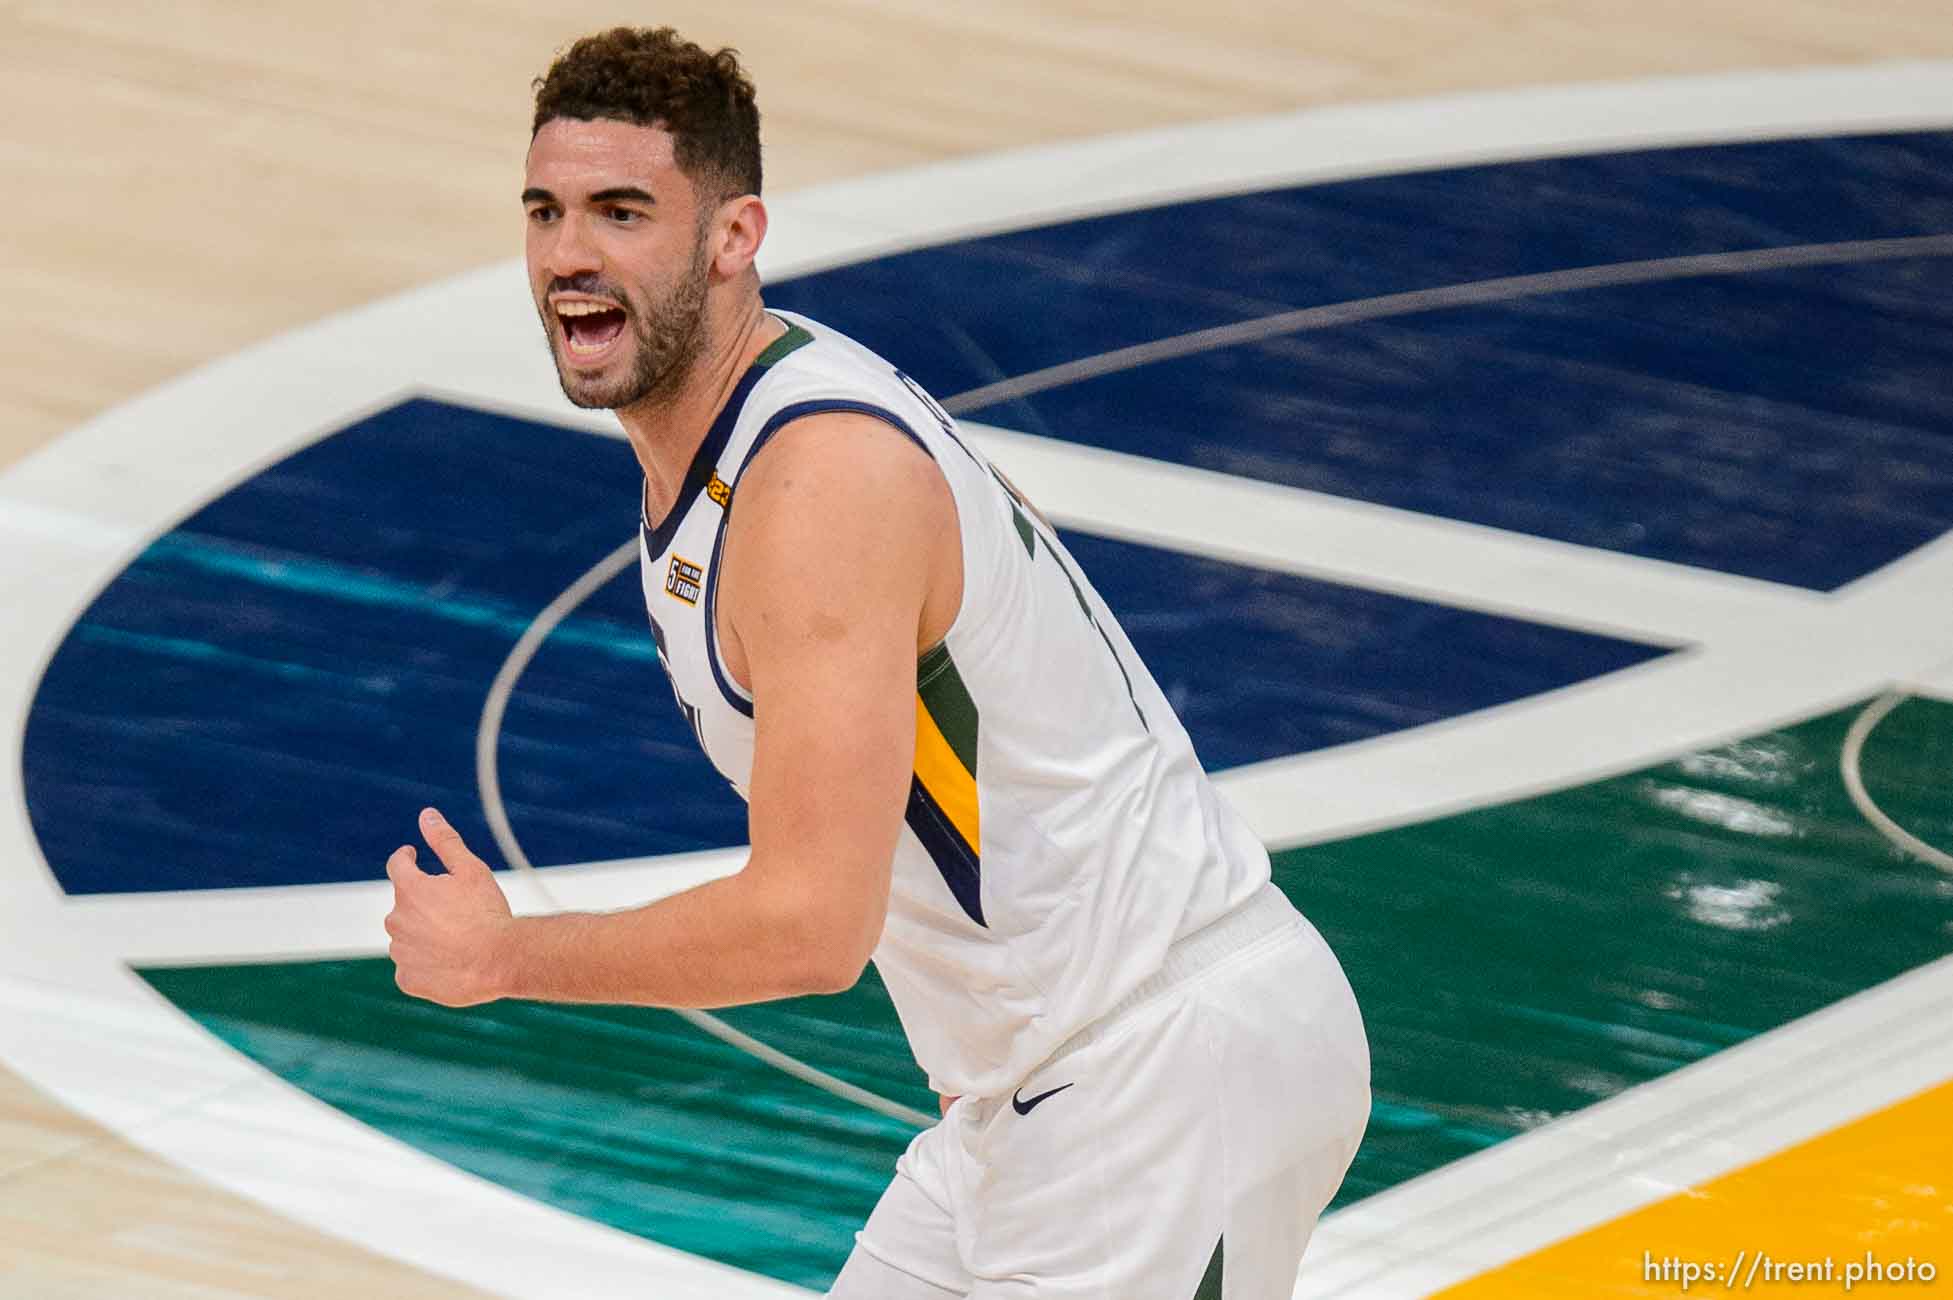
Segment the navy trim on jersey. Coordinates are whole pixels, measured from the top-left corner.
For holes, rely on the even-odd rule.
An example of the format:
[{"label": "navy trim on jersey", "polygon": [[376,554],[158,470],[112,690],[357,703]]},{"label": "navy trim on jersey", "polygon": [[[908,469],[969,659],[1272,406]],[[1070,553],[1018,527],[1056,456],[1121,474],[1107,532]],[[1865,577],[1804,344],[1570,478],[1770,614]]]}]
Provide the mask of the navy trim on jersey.
[{"label": "navy trim on jersey", "polygon": [[[802,418],[834,411],[870,415],[898,429],[934,458],[927,444],[896,413],[871,403],[842,399],[814,399],[791,404],[776,412],[760,429],[732,481],[736,498],[737,483],[756,454],[780,428]],[[714,681],[727,703],[750,719],[754,716],[753,702],[741,692],[722,668],[716,637],[716,594],[719,563],[732,507],[726,506],[706,570],[704,624],[707,659]],[[735,392],[735,400],[743,402],[745,393]],[[735,410],[734,402],[728,401],[728,410]],[[742,390],[749,387],[742,379]]]},{"label": "navy trim on jersey", "polygon": [[982,908],[980,865],[976,856],[923,785],[920,776],[913,776],[905,817],[906,822],[929,855],[959,906],[976,924],[987,927]]},{"label": "navy trim on jersey", "polygon": [[741,693],[722,668],[716,638],[716,580],[730,516],[729,506],[723,513],[706,569],[704,613],[705,653],[713,679],[726,702],[749,719],[754,717],[754,703]]},{"label": "navy trim on jersey", "polygon": [[710,481],[750,392],[769,368],[755,364],[743,374],[695,453],[673,505],[655,529],[644,516],[641,492],[641,527],[651,559],[655,561],[666,552],[694,502]]},{"label": "navy trim on jersey", "polygon": [[841,412],[867,415],[878,419],[902,432],[933,459],[933,454],[925,441],[898,415],[886,408],[872,403],[848,399],[810,399],[785,406],[768,419],[745,454],[734,480],[734,488],[755,456],[782,427],[800,419],[824,413]]}]

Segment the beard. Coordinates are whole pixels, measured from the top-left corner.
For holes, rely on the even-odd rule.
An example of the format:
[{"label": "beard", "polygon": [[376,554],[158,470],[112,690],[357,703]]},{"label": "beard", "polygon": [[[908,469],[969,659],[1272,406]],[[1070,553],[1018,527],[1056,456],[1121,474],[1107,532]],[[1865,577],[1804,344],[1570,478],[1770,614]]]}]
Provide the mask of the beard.
[{"label": "beard", "polygon": [[556,337],[564,328],[546,302],[538,307],[562,391],[571,403],[585,409],[620,409],[673,396],[704,349],[708,269],[704,238],[695,241],[691,263],[655,298],[640,300],[621,288],[589,274],[551,286],[608,298],[626,310],[626,325],[635,346],[628,373],[611,379],[573,371]]}]

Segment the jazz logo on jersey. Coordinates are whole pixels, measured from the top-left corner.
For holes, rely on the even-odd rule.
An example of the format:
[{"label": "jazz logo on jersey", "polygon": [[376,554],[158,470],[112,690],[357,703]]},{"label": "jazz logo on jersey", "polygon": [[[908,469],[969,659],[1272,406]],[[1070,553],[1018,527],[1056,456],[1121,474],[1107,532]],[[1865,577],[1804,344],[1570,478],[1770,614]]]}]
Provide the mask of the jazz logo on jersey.
[{"label": "jazz logo on jersey", "polygon": [[701,588],[702,570],[699,566],[674,554],[671,558],[664,589],[675,597],[693,605],[697,604]]}]

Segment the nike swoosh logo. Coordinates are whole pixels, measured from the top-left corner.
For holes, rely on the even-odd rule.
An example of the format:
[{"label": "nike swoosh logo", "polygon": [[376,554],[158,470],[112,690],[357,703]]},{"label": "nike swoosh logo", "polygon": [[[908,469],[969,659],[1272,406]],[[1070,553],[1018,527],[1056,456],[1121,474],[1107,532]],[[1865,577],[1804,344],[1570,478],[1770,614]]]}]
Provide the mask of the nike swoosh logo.
[{"label": "nike swoosh logo", "polygon": [[1014,1093],[1011,1104],[1018,1115],[1027,1115],[1042,1102],[1074,1085],[1069,1083],[1034,1096],[1027,1100],[1021,1098],[1021,1089]]}]

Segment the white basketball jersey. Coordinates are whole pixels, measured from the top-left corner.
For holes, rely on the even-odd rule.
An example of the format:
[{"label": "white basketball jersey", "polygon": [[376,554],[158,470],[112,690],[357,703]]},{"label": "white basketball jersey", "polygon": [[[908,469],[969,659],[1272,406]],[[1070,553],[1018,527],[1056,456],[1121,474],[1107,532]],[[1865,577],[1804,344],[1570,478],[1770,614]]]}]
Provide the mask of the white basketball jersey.
[{"label": "white basketball jersey", "polygon": [[754,746],[753,702],[723,665],[713,624],[720,556],[742,469],[774,434],[794,420],[833,410],[871,415],[904,432],[934,458],[955,499],[963,565],[963,599],[946,638],[917,663],[915,771],[895,860],[887,922],[874,957],[916,1055],[937,1092],[983,1096],[1009,1091],[1062,1042],[1111,1008],[1158,969],[1169,945],[1237,907],[1270,878],[1267,851],[1210,784],[1179,721],[1111,614],[1060,542],[964,439],[950,416],[906,375],[855,342],[804,317],[775,312],[790,328],[742,377],[698,451],[666,521],[641,531],[642,582],[658,648],[681,707],[713,764],[746,797]]}]

